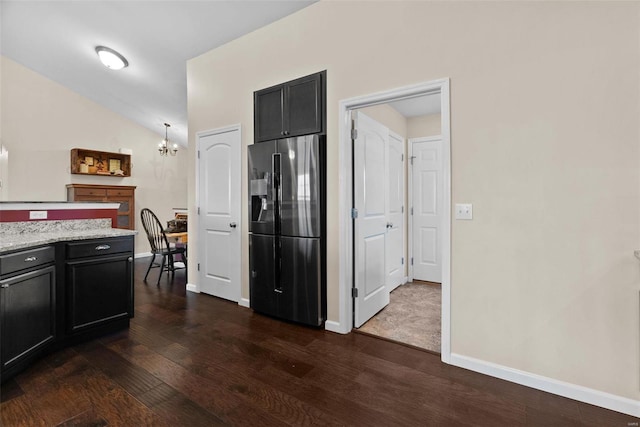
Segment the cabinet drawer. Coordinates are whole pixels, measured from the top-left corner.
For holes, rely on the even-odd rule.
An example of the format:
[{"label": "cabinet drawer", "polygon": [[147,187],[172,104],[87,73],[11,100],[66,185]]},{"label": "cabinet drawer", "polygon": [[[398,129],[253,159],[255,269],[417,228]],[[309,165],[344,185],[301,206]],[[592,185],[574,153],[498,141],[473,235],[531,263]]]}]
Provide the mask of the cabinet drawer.
[{"label": "cabinet drawer", "polygon": [[133,252],[133,238],[114,238],[112,239],[100,239],[74,242],[66,244],[66,258],[69,259],[106,255],[125,252]]},{"label": "cabinet drawer", "polygon": [[4,275],[53,262],[55,259],[55,252],[54,247],[50,246],[27,250],[0,256],[0,275]]},{"label": "cabinet drawer", "polygon": [[106,189],[84,188],[76,188],[75,190],[74,188],[75,196],[93,196],[106,197],[107,193]]},{"label": "cabinet drawer", "polygon": [[121,197],[129,197],[133,196],[133,190],[129,189],[107,189],[107,196],[110,197],[118,196]]}]

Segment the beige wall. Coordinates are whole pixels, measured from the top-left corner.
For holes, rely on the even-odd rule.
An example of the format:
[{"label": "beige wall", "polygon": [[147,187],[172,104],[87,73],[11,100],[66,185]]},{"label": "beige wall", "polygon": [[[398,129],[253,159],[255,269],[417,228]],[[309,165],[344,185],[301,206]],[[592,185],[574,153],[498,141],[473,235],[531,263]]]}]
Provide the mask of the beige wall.
[{"label": "beige wall", "polygon": [[386,104],[377,105],[363,108],[356,110],[362,112],[371,118],[385,126],[393,132],[406,139],[407,135],[407,119],[395,109]]},{"label": "beige wall", "polygon": [[407,138],[413,138],[433,136],[441,134],[441,114],[431,114],[407,119]]},{"label": "beige wall", "polygon": [[[474,220],[452,222],[451,345],[454,353],[639,400],[639,309],[640,269],[632,251],[640,246],[639,101],[640,52],[639,3],[588,2],[321,2],[188,62],[190,169],[195,169],[194,133],[241,122],[245,146],[253,141],[252,94],[255,90],[326,69],[328,82],[328,319],[338,320],[338,102],[343,99],[445,77],[451,78],[452,203],[474,203]],[[248,298],[246,231],[242,251],[242,294]],[[189,206],[195,207],[195,175],[189,175]],[[246,151],[243,147],[243,189],[246,189]],[[246,193],[242,195],[244,219],[247,215]],[[197,249],[191,241],[190,255],[197,260]],[[191,277],[197,277],[191,263]]]},{"label": "beige wall", "polygon": [[[152,132],[5,57],[1,57],[1,98],[0,139],[9,152],[8,183],[8,199],[15,201],[66,201],[66,183],[77,183],[112,185],[136,185],[136,229],[141,233],[136,236],[136,253],[149,252],[149,245],[139,220],[139,210],[148,206],[162,219],[172,219],[172,207],[186,207],[187,169],[187,150],[178,153],[176,157],[164,158],[159,155],[156,148],[163,135],[164,127],[159,119],[158,133]],[[117,152],[119,148],[133,149],[132,164],[132,176],[125,178],[70,175],[70,149],[75,147]]]}]

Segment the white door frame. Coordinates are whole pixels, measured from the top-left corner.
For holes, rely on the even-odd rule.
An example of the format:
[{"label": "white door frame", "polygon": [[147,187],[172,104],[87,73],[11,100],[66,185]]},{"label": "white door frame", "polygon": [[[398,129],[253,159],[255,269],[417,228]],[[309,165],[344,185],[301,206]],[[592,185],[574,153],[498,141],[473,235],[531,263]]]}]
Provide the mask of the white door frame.
[{"label": "white door frame", "polygon": [[339,254],[339,314],[338,321],[327,321],[324,326],[328,330],[340,333],[348,333],[352,330],[353,318],[351,289],[353,282],[353,273],[352,269],[353,249],[352,235],[353,231],[351,214],[352,202],[352,163],[350,110],[391,102],[395,100],[437,93],[441,93],[441,132],[443,147],[443,218],[442,231],[443,235],[442,254],[442,303],[441,360],[446,363],[450,363],[451,356],[450,335],[450,294],[451,214],[451,158],[450,135],[449,78],[446,78],[362,96],[341,100],[339,104]]},{"label": "white door frame", "polygon": [[[219,128],[196,132],[196,157],[201,147],[201,138],[234,131],[238,131],[238,146],[236,150],[236,161],[240,168],[242,168],[242,134],[241,123]],[[200,224],[200,218],[196,211],[200,205],[200,171],[201,163],[196,158],[197,170],[196,168],[195,190],[196,212],[195,231],[199,230]],[[187,283],[186,290],[198,293],[200,293],[200,287],[199,282],[201,273],[196,270],[197,283],[193,284]],[[242,262],[240,262],[237,271],[237,277],[240,278],[238,285],[241,296],[242,270]],[[238,238],[242,240],[243,226],[244,222],[240,220],[237,224]],[[202,246],[205,243],[196,238],[198,249],[197,251],[199,256],[205,252]],[[238,203],[240,204],[239,209],[240,215],[242,218],[242,198],[239,196]],[[240,253],[237,254],[238,258],[242,257],[242,242],[239,243]],[[242,305],[243,301],[241,297],[237,304]]]},{"label": "white door frame", "polygon": [[[407,146],[410,160],[413,156],[413,142],[433,142],[442,140],[442,135],[434,135],[432,136],[411,138],[407,139]],[[408,162],[408,193],[407,191],[408,199],[407,204],[410,206],[414,206],[413,188],[413,165]],[[413,249],[414,240],[413,235],[413,217],[409,214],[408,227],[408,259],[414,258]],[[414,281],[414,271],[413,264],[409,262],[408,265],[408,281]],[[446,172],[443,164],[443,177]],[[449,177],[445,177],[445,180],[450,178],[450,170],[449,172]]]}]

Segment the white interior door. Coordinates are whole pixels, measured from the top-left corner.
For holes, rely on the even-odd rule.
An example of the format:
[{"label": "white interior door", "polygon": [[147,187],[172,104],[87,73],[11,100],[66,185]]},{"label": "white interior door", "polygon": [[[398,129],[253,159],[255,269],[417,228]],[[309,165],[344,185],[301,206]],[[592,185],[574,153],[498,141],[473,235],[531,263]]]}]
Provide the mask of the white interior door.
[{"label": "white interior door", "polygon": [[198,229],[200,276],[200,291],[212,295],[237,302],[241,297],[240,280],[241,241],[240,200],[241,141],[240,126],[198,135],[199,160],[198,164],[199,225]]},{"label": "white interior door", "polygon": [[404,282],[405,275],[404,256],[404,199],[405,195],[404,184],[405,177],[404,164],[404,138],[390,131],[387,152],[386,183],[385,189],[386,197],[387,236],[386,247],[387,284],[389,293]]},{"label": "white interior door", "polygon": [[441,138],[418,138],[410,140],[412,165],[412,220],[413,224],[412,229],[413,242],[412,247],[412,273],[413,279],[442,283],[442,229],[443,207],[443,170],[442,143]]},{"label": "white interior door", "polygon": [[386,285],[387,277],[385,263],[387,229],[385,195],[385,181],[386,153],[390,131],[384,126],[359,112],[353,112],[353,119],[357,135],[354,141],[354,177],[354,206],[357,211],[357,216],[354,220],[354,278],[356,291],[354,309],[354,326],[359,327],[389,303],[389,291]]}]

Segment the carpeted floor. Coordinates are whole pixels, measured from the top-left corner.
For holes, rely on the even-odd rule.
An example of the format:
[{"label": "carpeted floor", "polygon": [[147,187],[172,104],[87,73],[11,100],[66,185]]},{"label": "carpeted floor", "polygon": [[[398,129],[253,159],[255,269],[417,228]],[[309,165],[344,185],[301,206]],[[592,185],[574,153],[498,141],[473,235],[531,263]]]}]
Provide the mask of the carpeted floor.
[{"label": "carpeted floor", "polygon": [[398,287],[390,295],[390,304],[362,326],[359,331],[440,353],[441,349],[441,286],[437,284],[413,282]]}]

